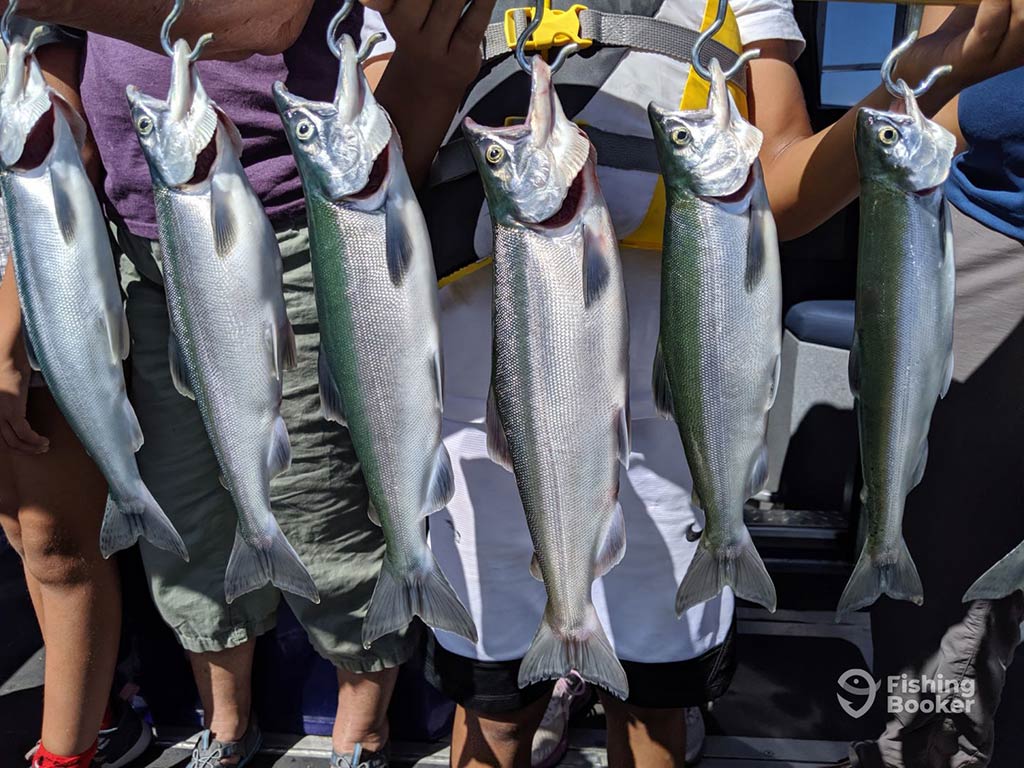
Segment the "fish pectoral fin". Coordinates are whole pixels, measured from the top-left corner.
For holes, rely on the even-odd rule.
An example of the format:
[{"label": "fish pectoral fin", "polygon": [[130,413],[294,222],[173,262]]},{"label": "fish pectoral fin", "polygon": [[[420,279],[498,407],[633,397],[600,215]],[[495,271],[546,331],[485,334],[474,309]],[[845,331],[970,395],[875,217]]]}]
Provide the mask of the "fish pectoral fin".
[{"label": "fish pectoral fin", "polygon": [[486,409],[486,422],[487,444],[488,453],[492,461],[509,471],[513,471],[512,459],[506,435],[499,416],[493,384],[488,395]]},{"label": "fish pectoral fin", "polygon": [[623,559],[626,549],[626,533],[623,512],[620,504],[616,504],[604,540],[595,560],[595,576],[603,576]]},{"label": "fish pectoral fin", "polygon": [[529,569],[530,575],[537,581],[543,582],[543,576],[538,558],[535,551],[531,558]]},{"label": "fish pectoral fin", "polygon": [[403,203],[389,194],[385,211],[386,251],[387,265],[392,283],[396,286],[401,284],[410,265],[413,253],[413,244],[410,237],[410,233],[403,216]]},{"label": "fish pectoral fin", "polygon": [[239,227],[236,214],[231,203],[231,191],[229,183],[215,176],[210,185],[210,201],[215,253],[221,258],[225,258],[233,249],[238,241]]},{"label": "fish pectoral fin", "polygon": [[53,163],[50,168],[50,173],[55,212],[59,230],[65,243],[70,244],[75,241],[77,228],[77,216],[73,198],[69,192],[76,187],[75,179],[71,179],[61,163]]},{"label": "fish pectoral fin", "polygon": [[768,447],[765,443],[759,450],[751,467],[748,479],[747,498],[752,498],[763,490],[767,484],[769,471]]},{"label": "fish pectoral fin", "polygon": [[37,371],[41,371],[41,368],[33,346],[27,332],[22,334],[23,342],[27,360],[32,370]]},{"label": "fish pectoral fin", "polygon": [[621,464],[625,469],[629,468],[631,449],[631,425],[628,398],[627,394],[627,401],[624,407],[620,408],[617,421],[618,441],[618,457]]},{"label": "fish pectoral fin", "polygon": [[268,458],[268,470],[272,478],[287,471],[290,467],[292,458],[289,436],[285,420],[279,415],[274,424]]},{"label": "fish pectoral fin", "polygon": [[344,425],[347,423],[341,394],[330,370],[326,355],[321,348],[318,359],[318,372],[321,409],[325,419]]},{"label": "fish pectoral fin", "polygon": [[428,498],[424,512],[426,516],[442,509],[450,502],[455,490],[455,480],[450,457],[446,448],[442,442],[435,453],[434,463],[428,489]]},{"label": "fish pectoral fin", "polygon": [[185,362],[173,331],[169,336],[168,347],[169,367],[172,381],[176,390],[182,395],[195,401],[195,395],[191,387]]},{"label": "fish pectoral fin", "polygon": [[761,282],[769,257],[777,259],[778,239],[777,230],[771,210],[759,161],[755,160],[752,167],[755,180],[751,198],[748,237],[747,264],[745,275],[745,286],[749,291]]},{"label": "fish pectoral fin", "polygon": [[370,499],[367,504],[367,515],[370,521],[376,526],[381,527],[382,525],[379,511]]},{"label": "fish pectoral fin", "polygon": [[588,308],[603,295],[610,282],[611,272],[609,261],[615,254],[615,243],[608,235],[605,227],[594,226],[585,220],[583,231],[583,284],[584,306]]},{"label": "fish pectoral fin", "polygon": [[664,360],[662,344],[660,338],[656,349],[652,377],[652,391],[656,409],[663,418],[674,420],[674,406],[672,393]]}]

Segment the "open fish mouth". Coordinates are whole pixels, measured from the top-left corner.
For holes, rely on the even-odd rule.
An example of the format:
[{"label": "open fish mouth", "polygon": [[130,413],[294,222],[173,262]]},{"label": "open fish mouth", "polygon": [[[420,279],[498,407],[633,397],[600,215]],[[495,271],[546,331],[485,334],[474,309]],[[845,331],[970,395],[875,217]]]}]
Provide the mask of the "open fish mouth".
[{"label": "open fish mouth", "polygon": [[390,144],[387,144],[374,161],[370,171],[366,185],[360,190],[352,194],[345,196],[351,199],[365,199],[370,197],[379,191],[388,175],[390,154]]},{"label": "open fish mouth", "polygon": [[[206,181],[210,176],[212,169],[217,157],[217,150],[216,143],[217,137],[215,131],[214,135],[196,157],[195,166],[195,170],[192,177],[186,183],[188,186],[200,184]],[[221,130],[219,125],[217,130]]]},{"label": "open fish mouth", "polygon": [[536,228],[551,230],[558,229],[570,223],[576,216],[580,209],[584,196],[584,175],[586,168],[585,166],[577,174],[570,185],[560,208],[551,216],[537,224]]},{"label": "open fish mouth", "polygon": [[33,170],[43,164],[52,149],[55,137],[55,108],[52,104],[50,107],[34,125],[27,138],[21,155],[12,166],[14,170],[23,172]]}]

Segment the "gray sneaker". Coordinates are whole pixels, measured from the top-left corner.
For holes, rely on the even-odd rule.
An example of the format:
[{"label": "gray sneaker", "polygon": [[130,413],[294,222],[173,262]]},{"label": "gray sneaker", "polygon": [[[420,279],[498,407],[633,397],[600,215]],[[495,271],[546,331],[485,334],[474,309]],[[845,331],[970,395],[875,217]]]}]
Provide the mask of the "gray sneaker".
[{"label": "gray sneaker", "polygon": [[224,761],[234,757],[239,757],[238,762],[234,764],[234,768],[242,768],[256,756],[262,743],[262,733],[253,717],[244,735],[239,741],[225,742],[213,739],[210,730],[203,731],[193,751],[191,759],[186,768],[221,768]]},{"label": "gray sneaker", "polygon": [[96,768],[125,768],[142,755],[151,743],[153,735],[152,729],[128,703],[118,699],[112,702],[111,709],[117,720],[113,727],[98,731],[97,751],[92,764]]},{"label": "gray sneaker", "polygon": [[385,750],[378,751],[364,750],[360,744],[356,744],[352,753],[348,755],[341,755],[332,750],[330,764],[331,768],[389,768],[389,762]]}]

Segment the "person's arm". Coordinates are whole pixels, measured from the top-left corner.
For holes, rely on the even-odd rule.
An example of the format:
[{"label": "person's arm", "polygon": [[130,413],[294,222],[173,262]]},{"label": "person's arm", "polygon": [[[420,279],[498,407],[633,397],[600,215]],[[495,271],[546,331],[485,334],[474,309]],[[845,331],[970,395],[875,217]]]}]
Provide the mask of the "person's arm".
[{"label": "person's arm", "polygon": [[[766,134],[761,154],[765,180],[782,239],[791,239],[810,231],[857,197],[859,183],[854,148],[854,129],[858,107],[887,108],[894,100],[881,86],[832,125],[816,134],[811,129],[800,84],[790,61],[788,43],[770,39],[749,46],[762,49],[762,57],[750,63],[750,86],[754,123]],[[978,8],[957,7],[934,33],[921,39],[898,63],[896,74],[916,86],[936,65],[951,64],[954,72],[938,81],[920,101],[922,111],[933,116],[968,85],[1024,64],[1024,0],[983,0]]]},{"label": "person's arm", "polygon": [[[193,43],[203,34],[214,33],[215,39],[204,52],[205,57],[239,61],[256,53],[270,55],[282,53],[296,41],[306,23],[314,0],[190,0],[172,30],[172,38],[184,38]],[[18,14],[38,21],[63,25],[120,39],[154,51],[161,51],[159,35],[162,23],[173,5],[172,0],[19,0]],[[0,1],[0,6],[6,7],[6,2]]]},{"label": "person's arm", "polygon": [[376,98],[389,113],[402,139],[405,163],[414,185],[419,186],[426,180],[432,162],[468,87],[476,77],[481,65],[481,43],[496,0],[473,0],[465,10],[464,0],[361,0],[365,5],[380,12],[397,47],[381,73],[383,62],[369,64],[367,75],[371,82],[379,78],[375,91]]}]

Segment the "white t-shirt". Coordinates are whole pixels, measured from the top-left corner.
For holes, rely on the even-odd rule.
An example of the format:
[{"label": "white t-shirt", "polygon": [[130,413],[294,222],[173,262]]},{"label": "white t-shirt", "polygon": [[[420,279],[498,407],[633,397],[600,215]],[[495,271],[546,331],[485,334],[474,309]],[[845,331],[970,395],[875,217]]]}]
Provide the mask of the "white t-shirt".
[{"label": "white t-shirt", "polygon": [[[489,460],[483,423],[491,368],[491,269],[485,266],[441,290],[442,340],[446,372],[444,414],[445,442],[453,461],[457,490],[449,506],[430,519],[430,544],[441,566],[477,623],[480,639],[476,644],[441,630],[435,634],[446,649],[470,658],[501,661],[523,657],[539,625],[546,598],[544,588],[527,571],[533,549],[513,475]],[[675,618],[675,594],[697,547],[684,536],[694,517],[690,502],[691,479],[675,423],[656,417],[651,391],[651,373],[658,334],[661,260],[658,252],[625,249],[622,253],[630,323],[630,366],[633,451],[629,470],[622,473],[620,496],[626,524],[626,557],[608,574],[595,582],[593,596],[600,618],[620,658],[648,663],[693,659],[724,641],[732,620],[735,599],[730,591]],[[678,107],[689,66],[655,54],[629,52],[577,119],[604,130],[650,137],[647,103]],[[599,176],[619,237],[625,237],[639,225],[646,213],[658,178],[653,174],[600,167]],[[744,44],[770,39],[792,40],[794,56],[802,49],[803,39],[792,15],[791,0],[736,0],[732,5]],[[703,2],[666,0],[656,17],[697,30],[703,17]],[[482,210],[475,241],[479,255],[487,255],[491,248],[489,219]]]}]

